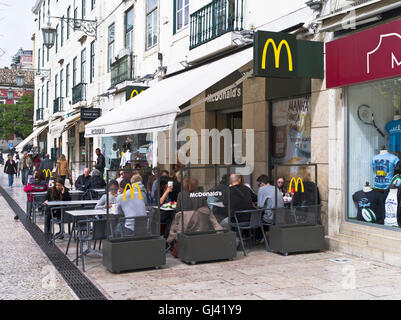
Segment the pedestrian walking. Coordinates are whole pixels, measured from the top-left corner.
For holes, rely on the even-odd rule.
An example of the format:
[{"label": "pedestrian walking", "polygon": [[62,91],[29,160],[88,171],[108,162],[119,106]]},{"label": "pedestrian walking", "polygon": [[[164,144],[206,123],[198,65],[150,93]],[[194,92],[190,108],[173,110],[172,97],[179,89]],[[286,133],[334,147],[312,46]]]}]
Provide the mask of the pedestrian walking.
[{"label": "pedestrian walking", "polygon": [[71,181],[71,171],[68,166],[68,162],[64,154],[62,154],[56,164],[56,176],[63,180],[63,186],[65,182],[65,179],[68,177]]},{"label": "pedestrian walking", "polygon": [[16,163],[13,159],[13,155],[10,154],[8,157],[8,161],[7,159],[4,169],[4,171],[7,175],[8,173],[8,184],[10,188],[13,186],[14,179],[14,175],[18,174],[17,173],[17,167]]},{"label": "pedestrian walking", "polygon": [[98,147],[96,150],[97,159],[95,167],[95,169],[97,169],[103,174],[104,174],[105,162],[105,158],[103,154],[102,154],[100,149]]},{"label": "pedestrian walking", "polygon": [[17,172],[16,176],[19,177],[20,175],[20,160],[18,152],[16,155],[15,163],[16,161],[17,168]]},{"label": "pedestrian walking", "polygon": [[29,156],[27,151],[25,151],[23,155],[23,158],[21,162],[21,167],[20,165],[21,173],[22,183],[25,187],[27,185],[28,181],[28,177],[30,169],[31,168],[33,164],[32,160]]}]

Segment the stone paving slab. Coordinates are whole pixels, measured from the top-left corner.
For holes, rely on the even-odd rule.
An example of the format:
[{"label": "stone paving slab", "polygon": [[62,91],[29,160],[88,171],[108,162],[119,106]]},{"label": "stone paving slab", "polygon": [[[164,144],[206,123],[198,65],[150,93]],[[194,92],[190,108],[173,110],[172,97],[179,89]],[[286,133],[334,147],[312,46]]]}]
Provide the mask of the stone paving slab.
[{"label": "stone paving slab", "polygon": [[75,295],[63,279],[20,222],[13,219],[14,215],[4,198],[0,196],[0,270],[0,300],[23,300],[27,299],[32,300],[72,300],[77,299]]},{"label": "stone paving slab", "polygon": [[[251,249],[248,256],[244,257],[241,251],[237,251],[237,257],[232,261],[226,261],[188,265],[168,254],[166,258],[166,265],[158,270],[152,269],[120,274],[112,274],[103,267],[101,259],[89,254],[85,260],[86,274],[106,296],[112,299],[135,300],[218,300],[222,299],[249,300],[268,300],[287,299],[291,300],[340,299],[352,300],[357,299],[394,299],[401,300],[401,290],[396,287],[401,281],[401,268],[375,261],[331,251],[301,254],[293,254],[286,257],[278,254],[266,252],[262,244]],[[32,249],[27,253],[25,248],[35,245],[20,225],[12,220],[12,215],[7,207],[0,202],[0,217],[7,217],[13,223],[2,223],[7,233],[14,232],[15,224],[20,226],[22,235],[0,238],[0,244],[13,238],[17,254],[11,258],[13,264],[20,267],[8,272],[14,279],[5,284],[0,281],[0,297],[20,297],[18,287],[25,282],[27,287],[35,284],[35,276],[32,280],[24,280],[24,274],[34,267],[36,275],[40,274],[45,259],[41,253]],[[10,190],[5,187],[22,208],[25,208],[26,195],[19,186]],[[66,250],[67,238],[55,242],[61,250]],[[71,260],[75,258],[75,244],[72,242],[68,256]],[[40,294],[21,288],[26,296],[42,297]],[[0,250],[0,259],[9,252],[8,247],[1,245]],[[1,174],[0,184],[6,186],[6,180]],[[337,263],[332,260],[340,258],[347,260],[342,263]],[[40,217],[37,224],[43,229],[43,221]],[[8,271],[0,269],[0,280],[2,274]],[[1,292],[2,288],[7,288],[7,293]],[[62,296],[63,289],[57,292]],[[47,297],[46,290],[42,296]],[[59,282],[62,289],[63,283]],[[59,297],[55,293],[54,298]]]}]

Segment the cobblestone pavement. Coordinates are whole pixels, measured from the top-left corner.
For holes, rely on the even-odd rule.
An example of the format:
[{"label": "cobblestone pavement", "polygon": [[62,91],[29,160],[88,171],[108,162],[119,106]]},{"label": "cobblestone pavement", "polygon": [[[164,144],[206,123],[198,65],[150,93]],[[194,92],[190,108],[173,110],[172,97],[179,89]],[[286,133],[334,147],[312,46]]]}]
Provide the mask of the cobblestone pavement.
[{"label": "cobblestone pavement", "polygon": [[[76,299],[76,297],[64,280],[58,273],[51,263],[20,222],[13,219],[14,214],[5,199],[0,195],[0,295],[0,299],[61,300],[69,300]],[[16,191],[22,189],[20,181],[10,190],[5,182],[3,173],[1,173],[1,185],[12,194]]]},{"label": "cobblestone pavement", "polygon": [[[101,259],[93,255],[88,255],[85,261],[87,275],[109,299],[161,299],[165,300],[194,299],[260,299],[268,300],[279,299],[396,299],[401,299],[401,268],[391,266],[364,258],[328,251],[319,253],[299,254],[284,256],[264,251],[261,245],[250,250],[248,257],[244,257],[241,250],[233,261],[198,264],[194,266],[185,264],[168,254],[166,266],[158,270],[148,270],[118,274],[112,274],[103,267]],[[0,259],[7,262],[1,266],[0,272],[6,274],[6,278],[0,277],[0,297],[37,298],[73,298],[62,281],[58,282],[56,291],[41,290],[42,269],[50,264],[38,250],[32,240],[24,231],[22,226],[12,220],[12,215],[4,200],[0,199],[0,216],[2,220]],[[0,183],[24,209],[26,197],[19,186],[8,189],[4,175],[0,173]],[[71,245],[68,255],[72,260],[75,256],[75,245]],[[64,251],[67,240],[57,240],[57,245]],[[43,221],[39,219],[39,225],[43,228]]]}]

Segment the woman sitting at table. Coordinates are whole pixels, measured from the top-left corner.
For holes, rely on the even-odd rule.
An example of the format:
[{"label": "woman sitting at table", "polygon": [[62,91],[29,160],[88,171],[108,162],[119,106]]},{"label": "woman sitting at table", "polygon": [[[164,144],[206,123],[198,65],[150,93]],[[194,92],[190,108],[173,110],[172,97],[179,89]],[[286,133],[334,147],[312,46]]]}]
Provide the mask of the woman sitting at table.
[{"label": "woman sitting at table", "polygon": [[207,199],[204,195],[199,197],[195,196],[199,190],[198,187],[198,182],[195,178],[187,177],[183,181],[183,191],[178,194],[177,207],[177,213],[171,226],[167,242],[171,243],[177,240],[178,233],[182,231],[182,212],[184,215],[184,228],[186,232],[194,232],[218,230],[224,230],[218,222],[213,214],[210,210],[207,204]]},{"label": "woman sitting at table", "polygon": [[[141,217],[147,215],[146,208],[146,195],[143,188],[138,187],[132,188],[133,192],[131,197],[131,189],[129,185],[132,187],[132,183],[128,180],[124,180],[120,183],[120,187],[127,191],[122,194],[118,195],[116,202],[116,210],[119,217],[125,217],[125,221],[118,223],[115,229],[114,228],[116,234],[123,237],[130,236],[137,234],[142,230],[135,229],[136,221],[135,217]],[[140,181],[136,179],[142,178],[138,175],[138,177],[134,176],[132,177],[135,184]]]},{"label": "woman sitting at table", "polygon": [[[47,191],[46,200],[44,203],[45,205],[50,201],[71,201],[71,197],[69,193],[69,189],[64,186],[64,179],[60,178],[56,178],[55,181],[55,185]],[[50,208],[46,206],[45,219],[45,233],[48,237],[50,234],[50,223],[51,217]],[[61,218],[61,211],[59,210],[55,210],[53,215],[57,218]],[[60,225],[60,231],[58,234],[62,233],[61,227],[61,223]]]},{"label": "woman sitting at table", "polygon": [[[115,180],[111,180],[109,183],[108,187],[109,195],[109,202],[108,206],[110,209],[114,203],[115,205],[118,194],[119,186],[119,185],[117,181]],[[107,207],[106,204],[107,198],[107,194],[104,194],[99,200],[95,207],[95,209],[104,209],[104,211]]]}]

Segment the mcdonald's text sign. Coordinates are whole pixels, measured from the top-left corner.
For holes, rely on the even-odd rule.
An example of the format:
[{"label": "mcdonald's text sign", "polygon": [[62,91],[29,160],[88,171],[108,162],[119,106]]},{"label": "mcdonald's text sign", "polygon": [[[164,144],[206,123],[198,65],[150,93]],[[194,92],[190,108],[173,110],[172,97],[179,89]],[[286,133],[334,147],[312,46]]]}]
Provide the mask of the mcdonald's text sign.
[{"label": "mcdonald's text sign", "polygon": [[254,41],[254,72],[255,76],[277,78],[324,78],[323,63],[323,43],[312,41],[297,40],[294,34],[274,32],[256,31]]}]

